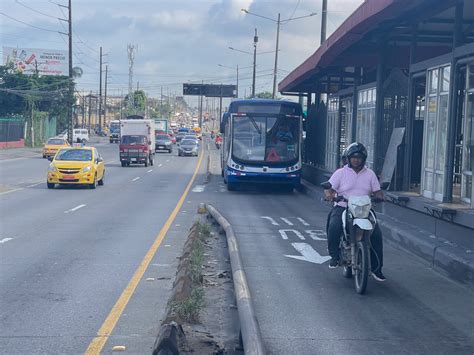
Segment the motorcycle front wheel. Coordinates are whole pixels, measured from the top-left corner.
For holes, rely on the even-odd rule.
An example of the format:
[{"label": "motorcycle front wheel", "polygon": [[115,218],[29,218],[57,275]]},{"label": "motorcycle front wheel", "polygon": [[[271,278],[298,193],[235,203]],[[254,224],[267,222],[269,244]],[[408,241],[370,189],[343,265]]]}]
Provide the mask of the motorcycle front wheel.
[{"label": "motorcycle front wheel", "polygon": [[356,255],[356,264],[353,270],[354,276],[354,283],[355,289],[358,294],[364,294],[366,290],[368,281],[369,271],[369,253],[367,241],[363,237],[363,239],[357,242]]}]

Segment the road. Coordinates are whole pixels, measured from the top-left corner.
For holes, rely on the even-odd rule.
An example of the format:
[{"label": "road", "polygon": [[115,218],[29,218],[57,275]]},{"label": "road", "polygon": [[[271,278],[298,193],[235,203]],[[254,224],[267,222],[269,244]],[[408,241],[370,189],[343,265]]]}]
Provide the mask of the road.
[{"label": "road", "polygon": [[[139,167],[121,168],[118,159],[118,147],[103,140],[97,146],[106,163],[105,186],[98,186],[95,191],[84,188],[59,188],[48,190],[45,183],[48,161],[39,157],[14,158],[0,161],[2,189],[0,196],[1,230],[0,235],[0,354],[84,353],[131,280],[137,279],[134,274],[162,229],[193,176],[199,159],[188,157],[177,157],[176,149],[172,154],[157,153],[154,167]],[[139,282],[129,302],[121,302],[123,310],[119,317],[112,318],[102,329],[114,331],[103,349],[109,351],[116,345],[126,345],[131,353],[150,353],[172,284],[177,260],[199,201],[193,199],[194,192],[190,191],[164,239]],[[204,167],[202,163],[195,180],[196,184],[203,180]]]},{"label": "road", "polygon": [[474,349],[474,299],[472,291],[436,273],[418,259],[386,243],[384,272],[388,280],[384,283],[378,283],[371,278],[367,295],[356,295],[351,280],[343,278],[341,269],[328,269],[325,227],[328,206],[299,193],[287,194],[255,189],[232,192],[227,192],[222,180],[216,151],[212,151],[213,159],[211,165],[213,174],[205,198],[216,206],[232,225],[236,234],[258,319],[267,350],[273,354],[472,354]]},{"label": "road", "polygon": [[[385,273],[389,281],[380,284],[371,279],[365,296],[355,294],[351,281],[343,278],[339,269],[328,270],[325,229],[328,206],[297,192],[290,194],[251,189],[229,193],[221,179],[216,150],[211,147],[211,180],[205,185],[206,154],[187,195],[183,196],[200,160],[161,153],[156,155],[154,167],[120,168],[117,147],[103,141],[96,145],[104,157],[107,166],[105,185],[93,190],[82,188],[46,189],[45,178],[48,162],[38,157],[21,157],[0,161],[1,186],[0,197],[1,228],[0,233],[0,354],[84,353],[89,349],[111,352],[114,346],[124,346],[130,354],[150,354],[171,288],[186,233],[194,219],[199,202],[211,202],[233,223],[266,347],[271,354],[472,354],[474,349],[474,296],[471,290],[442,276],[415,257],[389,244],[385,245]],[[154,245],[157,249],[156,254],[149,250]],[[176,208],[176,218],[169,219]]]}]

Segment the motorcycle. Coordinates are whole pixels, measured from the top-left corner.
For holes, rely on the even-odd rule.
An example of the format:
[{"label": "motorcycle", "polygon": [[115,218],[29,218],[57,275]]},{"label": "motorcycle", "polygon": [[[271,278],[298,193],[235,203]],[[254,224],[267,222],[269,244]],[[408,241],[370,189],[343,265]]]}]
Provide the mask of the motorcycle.
[{"label": "motorcycle", "polygon": [[[368,279],[371,274],[371,260],[370,249],[371,247],[370,238],[378,221],[372,208],[372,201],[377,202],[381,202],[384,200],[372,199],[368,196],[352,196],[347,199],[342,196],[338,196],[332,201],[337,202],[346,202],[347,206],[342,215],[343,233],[340,238],[339,253],[339,265],[343,267],[343,276],[347,278],[353,278],[355,290],[359,294],[364,294],[367,288]],[[320,185],[325,189],[329,189],[333,186],[328,182],[325,182]],[[385,190],[389,185],[384,183],[381,189]]]}]

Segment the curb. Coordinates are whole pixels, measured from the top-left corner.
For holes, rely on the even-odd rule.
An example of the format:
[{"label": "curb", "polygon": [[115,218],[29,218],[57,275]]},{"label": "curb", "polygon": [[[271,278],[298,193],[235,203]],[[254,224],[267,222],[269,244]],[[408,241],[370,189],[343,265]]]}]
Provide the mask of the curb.
[{"label": "curb", "polygon": [[228,245],[235,293],[241,329],[242,340],[245,354],[265,355],[265,351],[257,318],[255,312],[244,269],[243,269],[237,241],[231,225],[212,205],[207,204],[206,208],[209,213],[225,231]]},{"label": "curb", "polygon": [[[474,262],[472,254],[464,256],[459,251],[454,244],[442,238],[438,238],[414,226],[408,225],[387,215],[382,214],[378,212],[378,221],[384,237],[387,240],[394,246],[420,258],[429,263],[431,267],[451,279],[461,283],[471,288],[474,287]],[[306,195],[315,200],[322,200],[323,194],[317,187],[311,186],[309,182],[303,180],[298,191]]]}]

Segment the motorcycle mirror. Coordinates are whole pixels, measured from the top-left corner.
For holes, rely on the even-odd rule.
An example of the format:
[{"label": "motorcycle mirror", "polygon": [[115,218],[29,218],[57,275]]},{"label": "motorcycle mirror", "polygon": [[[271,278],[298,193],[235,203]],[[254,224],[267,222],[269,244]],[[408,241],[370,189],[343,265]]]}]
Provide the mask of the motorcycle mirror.
[{"label": "motorcycle mirror", "polygon": [[390,182],[382,182],[381,187],[382,190],[387,190],[390,185]]},{"label": "motorcycle mirror", "polygon": [[324,182],[319,185],[326,190],[331,189],[332,187],[331,183],[328,181]]}]

